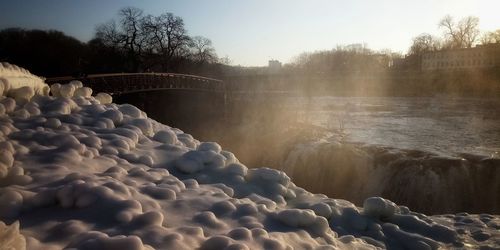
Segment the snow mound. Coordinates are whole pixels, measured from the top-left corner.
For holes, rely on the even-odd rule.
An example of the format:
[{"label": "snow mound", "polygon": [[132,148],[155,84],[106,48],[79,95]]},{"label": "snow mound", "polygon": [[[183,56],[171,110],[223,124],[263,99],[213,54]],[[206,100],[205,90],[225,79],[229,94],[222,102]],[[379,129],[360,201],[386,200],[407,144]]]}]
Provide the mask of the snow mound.
[{"label": "snow mound", "polygon": [[10,225],[0,224],[0,245],[22,249],[25,241],[27,249],[294,249],[423,249],[485,247],[500,247],[500,217],[491,215],[471,215],[467,214],[428,216],[417,213],[379,197],[367,199],[362,208],[344,200],[332,199],[324,195],[311,193],[295,185],[284,172],[268,168],[248,169],[230,152],[224,150],[216,142],[200,142],[182,131],[156,122],[135,106],[113,104],[110,95],[98,94],[94,97],[91,90],[83,86],[81,82],[72,82],[66,85],[55,84],[50,87],[50,93],[33,91],[30,99],[0,96],[0,220]]}]

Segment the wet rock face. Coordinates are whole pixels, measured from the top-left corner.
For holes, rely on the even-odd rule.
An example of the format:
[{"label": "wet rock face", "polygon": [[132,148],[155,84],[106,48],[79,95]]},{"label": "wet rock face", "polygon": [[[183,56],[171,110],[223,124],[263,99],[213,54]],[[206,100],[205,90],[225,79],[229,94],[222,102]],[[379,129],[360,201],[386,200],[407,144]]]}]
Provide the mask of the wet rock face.
[{"label": "wet rock face", "polygon": [[[106,95],[95,96],[79,82],[51,86],[52,95],[33,91],[34,95],[26,99],[1,96],[0,101],[3,111],[0,115],[0,222],[0,247],[7,246],[16,249],[199,249],[366,249],[389,248],[433,249],[469,246],[486,247],[498,247],[500,217],[486,214],[478,215],[461,214],[438,216],[426,216],[379,197],[368,198],[360,208],[348,201],[315,194],[297,186],[284,172],[269,168],[248,169],[231,153],[222,149],[216,142],[200,142],[182,131],[149,119],[146,113],[131,105],[119,105],[112,103]],[[359,156],[368,155],[362,152],[354,152]]]},{"label": "wet rock face", "polygon": [[283,170],[289,174],[295,182],[315,192],[325,193],[330,196],[347,199],[361,205],[366,198],[373,196],[382,196],[420,212],[434,214],[467,211],[478,213],[486,212],[493,213],[500,213],[500,199],[494,198],[500,187],[500,164],[499,159],[473,155],[466,155],[454,157],[446,157],[423,151],[398,149],[357,144],[321,143],[314,142],[297,146],[291,150],[283,164]]}]

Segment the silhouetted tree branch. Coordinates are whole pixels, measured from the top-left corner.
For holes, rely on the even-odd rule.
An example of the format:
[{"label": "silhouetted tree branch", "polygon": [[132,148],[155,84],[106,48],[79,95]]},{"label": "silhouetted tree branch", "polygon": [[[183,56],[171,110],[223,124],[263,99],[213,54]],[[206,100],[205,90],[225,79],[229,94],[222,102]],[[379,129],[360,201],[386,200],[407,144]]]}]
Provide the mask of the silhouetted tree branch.
[{"label": "silhouetted tree branch", "polygon": [[474,45],[478,38],[480,32],[478,27],[479,23],[479,18],[471,16],[464,18],[457,22],[454,21],[453,17],[446,15],[439,23],[439,27],[443,29],[446,40],[445,43],[445,47],[452,48],[470,48]]},{"label": "silhouetted tree branch", "polygon": [[192,55],[195,61],[196,62],[201,64],[204,63],[213,63],[217,62],[217,55],[215,54],[215,50],[212,45],[212,41],[210,39],[200,36],[196,36],[191,39],[190,47],[194,50]]},{"label": "silhouetted tree branch", "polygon": [[497,30],[492,32],[488,32],[484,34],[483,35],[481,38],[481,43],[484,44],[500,43],[500,29]]},{"label": "silhouetted tree branch", "polygon": [[426,33],[425,33],[413,38],[413,42],[409,50],[408,54],[411,55],[422,55],[423,53],[436,51],[441,49],[441,44],[438,38]]}]

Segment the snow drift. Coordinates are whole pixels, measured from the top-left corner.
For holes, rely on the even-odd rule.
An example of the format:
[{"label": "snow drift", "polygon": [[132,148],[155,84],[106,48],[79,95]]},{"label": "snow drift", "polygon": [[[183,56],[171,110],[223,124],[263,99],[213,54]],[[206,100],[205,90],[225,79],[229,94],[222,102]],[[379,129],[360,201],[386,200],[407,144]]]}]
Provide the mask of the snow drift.
[{"label": "snow drift", "polygon": [[[46,91],[37,91],[42,85],[32,86],[30,80],[26,80],[34,95],[26,95],[20,99],[10,92],[0,98],[0,220],[9,226],[0,225],[0,249],[5,246],[17,249],[35,249],[304,249],[436,249],[442,247],[500,247],[500,217],[486,214],[476,215],[463,214],[436,216],[426,216],[379,197],[367,198],[361,208],[347,201],[311,193],[295,185],[284,172],[268,168],[249,169],[238,161],[236,157],[213,142],[200,142],[180,130],[156,122],[134,106],[114,104],[108,94],[92,95],[91,89],[83,87],[80,82],[51,86],[52,96]],[[11,83],[19,80],[16,86],[22,86],[21,73],[12,81],[4,69],[1,77]]]}]

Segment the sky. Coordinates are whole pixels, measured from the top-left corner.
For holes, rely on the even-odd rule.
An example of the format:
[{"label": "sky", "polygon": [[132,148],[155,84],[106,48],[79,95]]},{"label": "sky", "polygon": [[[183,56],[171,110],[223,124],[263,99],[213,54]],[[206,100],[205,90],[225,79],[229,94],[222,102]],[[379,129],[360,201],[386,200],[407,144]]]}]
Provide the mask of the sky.
[{"label": "sky", "polygon": [[440,35],[437,24],[441,18],[448,14],[458,18],[472,15],[480,18],[480,30],[487,31],[500,29],[500,0],[420,0],[416,1],[392,0],[246,0],[105,0],[0,0],[0,28],[15,27],[60,30],[85,42],[93,37],[96,25],[114,19],[119,9],[128,6],[132,6],[142,9],[148,14],[158,15],[165,12],[170,12],[182,18],[190,35],[200,35],[211,39],[219,57],[228,56],[233,65],[254,66],[267,66],[268,60],[275,59],[286,63],[292,61],[299,53],[333,49],[337,46],[358,43],[366,43],[369,48],[377,50],[388,49],[399,52],[406,53],[413,37],[425,32]]}]

